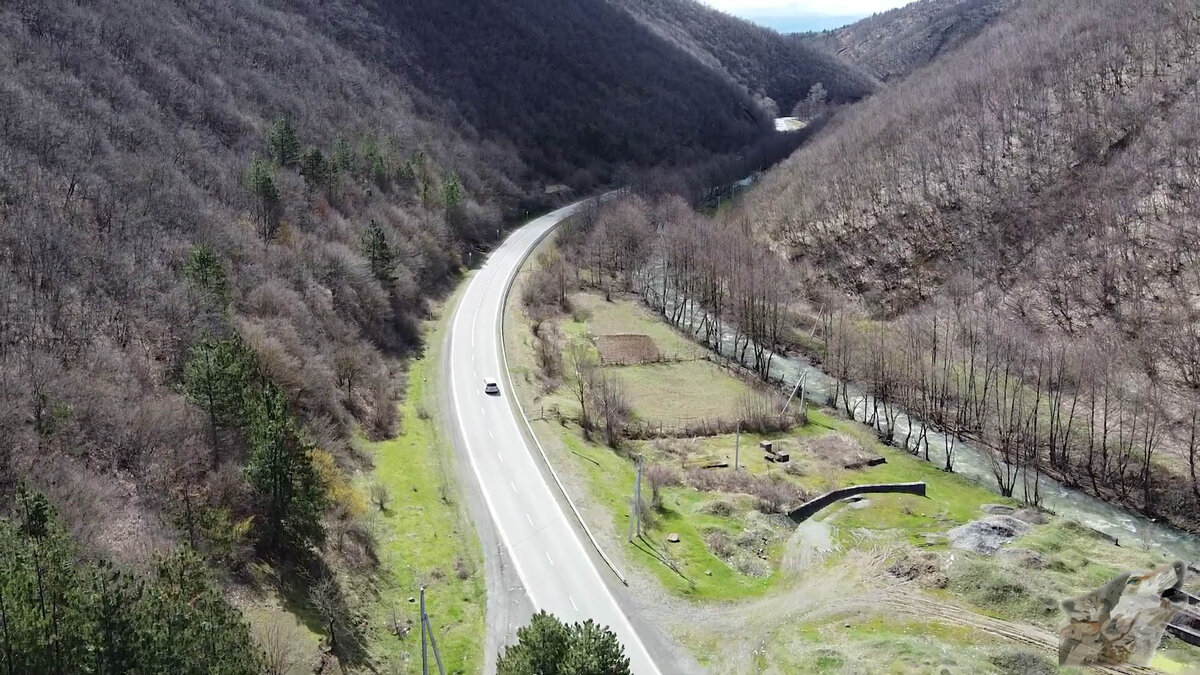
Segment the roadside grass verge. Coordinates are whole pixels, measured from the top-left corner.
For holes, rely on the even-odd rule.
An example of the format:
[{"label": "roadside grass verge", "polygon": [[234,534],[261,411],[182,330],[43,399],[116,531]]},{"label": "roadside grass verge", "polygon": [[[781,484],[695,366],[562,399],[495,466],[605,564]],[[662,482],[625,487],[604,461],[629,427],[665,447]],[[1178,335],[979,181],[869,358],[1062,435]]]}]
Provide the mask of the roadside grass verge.
[{"label": "roadside grass verge", "polygon": [[[368,634],[370,652],[387,672],[415,673],[420,671],[420,630],[418,602],[411,602],[425,585],[427,608],[447,673],[473,673],[481,670],[486,600],[480,544],[464,505],[460,502],[454,476],[452,450],[430,415],[438,404],[434,383],[440,375],[439,360],[446,325],[440,320],[426,324],[426,353],[410,363],[406,396],[400,407],[401,434],[383,442],[361,442],[361,446],[374,458],[375,470],[357,481],[366,496],[373,481],[387,486],[393,498],[385,512],[372,505],[377,532],[380,566],[366,602],[370,628]],[[411,629],[401,638],[389,631],[396,622]],[[452,301],[440,311],[448,311]]]}]

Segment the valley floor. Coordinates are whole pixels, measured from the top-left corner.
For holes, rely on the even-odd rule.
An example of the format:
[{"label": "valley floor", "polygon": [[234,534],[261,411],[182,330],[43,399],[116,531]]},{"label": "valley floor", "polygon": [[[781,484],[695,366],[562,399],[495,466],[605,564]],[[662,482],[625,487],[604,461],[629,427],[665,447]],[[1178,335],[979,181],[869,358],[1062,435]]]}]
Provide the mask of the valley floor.
[{"label": "valley floor", "polygon": [[[644,336],[654,343],[660,362],[600,365],[600,370],[623,383],[636,428],[651,431],[649,440],[625,440],[613,451],[596,432],[589,441],[578,424],[578,403],[561,377],[546,379],[538,365],[537,341],[519,300],[536,255],[525,266],[506,310],[505,337],[513,379],[538,436],[604,548],[628,577],[643,616],[662,627],[713,673],[862,672],[1056,672],[1059,602],[1097,587],[1120,572],[1161,563],[1161,554],[1113,546],[1075,523],[1028,511],[1029,529],[991,556],[950,547],[947,531],[985,516],[997,505],[1018,508],[1018,504],[911,455],[878,443],[867,427],[812,406],[805,424],[769,435],[718,433],[756,397],[774,401],[778,394],[759,391],[753,382],[707,358],[705,351],[663,323],[633,297],[577,293],[570,298],[574,312],[544,321],[538,335],[559,334],[564,353],[571,342],[612,355],[610,336]],[[796,527],[773,495],[782,490],[790,506],[834,488],[856,484],[925,481],[929,496],[875,495],[853,503],[837,503]],[[1167,639],[1154,665],[1168,670],[1200,667],[1200,651]],[[649,506],[645,533],[628,541],[637,456],[644,466],[642,498]],[[757,445],[763,439],[791,452],[788,464],[769,463]],[[881,457],[886,463],[854,469],[866,459]],[[622,337],[618,343],[645,345],[645,339]]]}]

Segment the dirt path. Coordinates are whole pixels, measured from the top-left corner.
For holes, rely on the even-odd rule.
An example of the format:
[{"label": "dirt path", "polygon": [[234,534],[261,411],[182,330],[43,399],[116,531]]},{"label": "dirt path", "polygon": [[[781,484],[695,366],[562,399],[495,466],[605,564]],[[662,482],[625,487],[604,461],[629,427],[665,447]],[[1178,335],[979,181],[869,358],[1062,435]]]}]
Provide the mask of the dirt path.
[{"label": "dirt path", "polygon": [[[1058,645],[1058,636],[1050,631],[1030,624],[993,618],[926,597],[906,584],[897,584],[892,587],[892,591],[883,595],[880,606],[890,614],[914,616],[924,621],[935,621],[970,628],[1033,648],[1040,652],[1049,654],[1053,661],[1057,661]],[[1153,673],[1158,671],[1134,666],[1094,667],[1089,672],[1116,674],[1143,673]]]},{"label": "dirt path", "polygon": [[834,550],[830,522],[822,521],[810,518],[799,525],[788,539],[781,564],[781,571],[786,575],[793,577],[817,565],[830,553]]}]

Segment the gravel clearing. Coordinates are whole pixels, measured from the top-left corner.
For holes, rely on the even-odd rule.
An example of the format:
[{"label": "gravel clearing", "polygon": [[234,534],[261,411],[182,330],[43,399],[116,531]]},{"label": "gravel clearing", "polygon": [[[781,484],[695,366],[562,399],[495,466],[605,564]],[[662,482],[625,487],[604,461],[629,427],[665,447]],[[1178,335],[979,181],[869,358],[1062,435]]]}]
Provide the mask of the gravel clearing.
[{"label": "gravel clearing", "polygon": [[979,520],[969,522],[951,530],[946,534],[952,547],[989,555],[994,554],[1002,545],[1028,531],[1030,525],[1023,521],[1008,515],[992,515]]}]

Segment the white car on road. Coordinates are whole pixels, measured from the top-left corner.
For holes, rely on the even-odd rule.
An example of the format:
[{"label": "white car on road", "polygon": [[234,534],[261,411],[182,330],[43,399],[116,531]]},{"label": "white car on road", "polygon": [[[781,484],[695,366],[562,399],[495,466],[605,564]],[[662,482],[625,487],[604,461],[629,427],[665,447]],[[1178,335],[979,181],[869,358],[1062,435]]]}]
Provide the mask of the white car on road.
[{"label": "white car on road", "polygon": [[491,395],[500,395],[500,390],[497,381],[492,378],[484,378],[484,393]]}]

